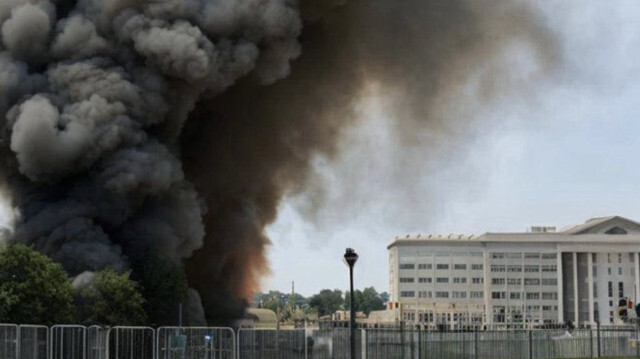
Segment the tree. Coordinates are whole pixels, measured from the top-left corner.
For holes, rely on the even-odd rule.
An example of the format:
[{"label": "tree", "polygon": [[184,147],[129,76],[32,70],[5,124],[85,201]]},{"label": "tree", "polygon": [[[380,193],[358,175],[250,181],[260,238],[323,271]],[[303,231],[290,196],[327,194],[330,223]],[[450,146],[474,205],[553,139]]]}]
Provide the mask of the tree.
[{"label": "tree", "polygon": [[389,302],[390,298],[390,296],[388,292],[383,292],[379,294],[379,295],[382,300],[384,305],[385,305]]},{"label": "tree", "polygon": [[68,323],[72,321],[74,309],[73,300],[73,290],[68,276],[60,264],[54,263],[46,256],[25,245],[15,243],[0,247],[0,322],[24,324],[39,324],[50,325],[62,323]]},{"label": "tree", "polygon": [[309,300],[309,305],[317,310],[319,316],[329,315],[340,309],[344,305],[344,300],[342,296],[342,291],[337,289],[333,290],[325,289],[319,293],[313,296]]},{"label": "tree", "polygon": [[169,259],[158,257],[153,254],[141,260],[133,260],[132,265],[135,277],[133,279],[137,280],[140,284],[142,294],[146,301],[145,305],[147,316],[151,324],[158,325],[178,325],[179,305],[185,301],[187,294],[188,286],[185,272],[182,264],[173,261]]},{"label": "tree", "polygon": [[[354,306],[355,310],[363,312],[367,315],[372,311],[385,309],[385,301],[382,295],[387,293],[378,294],[374,287],[368,287],[361,291],[356,289],[354,292]],[[350,310],[350,294],[348,291],[345,296],[345,307]]]},{"label": "tree", "polygon": [[82,285],[77,289],[76,298],[78,306],[77,318],[79,322],[88,325],[98,324],[103,325],[144,325],[147,317],[143,307],[145,301],[136,284],[130,277],[128,272],[121,275],[109,268],[96,273],[93,279],[89,279],[87,284]]},{"label": "tree", "polygon": [[372,311],[385,309],[385,302],[381,295],[372,287],[367,287],[362,292],[361,305],[360,310],[364,312],[367,315]]},{"label": "tree", "polygon": [[280,308],[280,310],[284,307],[285,301],[285,295],[278,291],[270,291],[267,293],[261,295],[258,299],[261,307],[267,309],[271,310],[277,313]]},{"label": "tree", "polygon": [[279,314],[280,321],[288,321],[292,319],[297,309],[301,309],[305,314],[309,308],[307,299],[299,293],[288,294],[273,290],[266,293],[257,293],[254,297],[254,305],[263,308],[271,310]]},{"label": "tree", "polygon": [[302,308],[305,307],[308,302],[308,300],[302,295],[298,293],[294,293],[292,294],[287,294],[285,298],[286,302],[290,307],[294,308],[298,307]]}]

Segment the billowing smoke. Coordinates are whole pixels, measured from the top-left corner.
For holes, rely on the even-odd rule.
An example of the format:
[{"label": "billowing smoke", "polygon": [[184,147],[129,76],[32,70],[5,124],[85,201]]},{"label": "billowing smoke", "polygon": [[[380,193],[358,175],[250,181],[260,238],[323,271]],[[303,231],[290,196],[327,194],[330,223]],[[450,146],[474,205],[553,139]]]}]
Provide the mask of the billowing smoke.
[{"label": "billowing smoke", "polygon": [[[447,141],[468,118],[453,119],[442,112],[458,92],[471,86],[480,98],[490,98],[501,91],[524,87],[550,71],[557,58],[553,39],[531,8],[520,2],[354,0],[346,4],[329,0],[160,0],[11,0],[0,2],[1,43],[0,48],[0,172],[18,209],[13,240],[31,244],[61,263],[73,275],[105,268],[140,271],[164,265],[186,266],[188,284],[196,290],[187,291],[188,312],[201,316],[200,300],[209,322],[218,322],[239,316],[260,275],[267,271],[264,252],[269,241],[262,230],[276,218],[278,204],[286,192],[299,191],[309,180],[310,160],[316,153],[333,154],[342,131],[354,121],[353,104],[372,84],[384,89],[398,115],[397,133],[409,138],[417,131],[429,134],[434,146]],[[504,52],[523,48],[536,66],[526,74],[515,77],[503,67]],[[137,273],[143,284],[155,273]]]}]

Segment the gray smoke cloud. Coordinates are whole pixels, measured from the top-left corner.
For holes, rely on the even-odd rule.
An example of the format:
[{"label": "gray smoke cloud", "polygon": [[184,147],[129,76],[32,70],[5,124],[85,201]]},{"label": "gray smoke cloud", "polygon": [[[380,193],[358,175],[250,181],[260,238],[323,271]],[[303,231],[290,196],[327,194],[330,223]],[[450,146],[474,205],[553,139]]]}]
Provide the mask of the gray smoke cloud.
[{"label": "gray smoke cloud", "polygon": [[[219,307],[229,293],[246,293],[256,286],[257,273],[265,273],[264,248],[269,243],[262,230],[276,218],[278,206],[285,194],[303,193],[300,209],[312,219],[325,209],[342,217],[342,225],[358,213],[355,206],[380,192],[403,186],[410,193],[413,183],[411,168],[425,165],[459,143],[473,123],[474,104],[498,97],[500,93],[526,92],[552,74],[561,57],[555,38],[535,11],[524,2],[448,1],[334,1],[302,1],[301,15],[306,21],[300,40],[303,52],[293,63],[290,75],[268,87],[257,86],[258,80],[245,78],[210,102],[198,104],[183,134],[182,150],[185,172],[208,204],[205,222],[207,229],[204,244],[188,261],[188,271],[193,285],[200,293],[206,308]],[[389,130],[395,139],[391,148],[373,146],[364,156],[390,156],[396,170],[383,185],[360,174],[329,183],[337,188],[325,189],[326,182],[316,176],[311,165],[319,152],[330,162],[342,146],[342,135],[356,124],[358,100],[375,86],[385,99],[386,111],[393,114]],[[527,72],[509,70],[508,53],[520,48],[526,49],[526,58],[534,64]],[[410,209],[418,194],[395,199],[400,205]],[[327,192],[338,192],[339,196],[327,197]],[[428,202],[430,193],[419,193]],[[200,273],[214,273],[213,278]],[[384,207],[391,203],[375,203]]]},{"label": "gray smoke cloud", "polygon": [[[458,134],[455,129],[466,120],[442,115],[443,105],[465,84],[477,82],[477,91],[488,98],[505,89],[523,86],[548,72],[557,59],[552,38],[531,8],[521,2],[430,1],[374,1],[216,0],[167,0],[150,2],[127,0],[11,0],[0,3],[1,46],[0,51],[0,173],[19,212],[12,240],[31,244],[61,263],[73,275],[109,267],[122,272],[153,255],[185,265],[192,290],[188,291],[188,312],[217,323],[240,315],[260,276],[269,270],[263,253],[269,242],[263,229],[276,218],[278,204],[285,193],[298,191],[309,182],[311,160],[316,153],[334,154],[342,131],[354,122],[353,105],[373,82],[386,90],[397,114],[399,135],[407,137],[420,130],[435,138],[434,146]],[[503,72],[496,55],[513,44],[525,44],[539,68],[526,79],[515,81]]]},{"label": "gray smoke cloud", "polygon": [[[164,1],[151,3],[115,0],[46,1],[11,0],[0,3],[0,91],[2,177],[19,212],[13,240],[31,244],[61,263],[73,276],[107,267],[122,271],[131,269],[131,260],[142,261],[148,256],[168,258],[178,264],[202,246],[205,230],[202,219],[207,207],[183,172],[178,146],[181,129],[199,98],[220,93],[253,70],[263,83],[271,83],[289,74],[289,62],[299,54],[298,35],[302,26],[298,11],[290,1]],[[200,298],[189,291],[189,304],[194,307]]]}]

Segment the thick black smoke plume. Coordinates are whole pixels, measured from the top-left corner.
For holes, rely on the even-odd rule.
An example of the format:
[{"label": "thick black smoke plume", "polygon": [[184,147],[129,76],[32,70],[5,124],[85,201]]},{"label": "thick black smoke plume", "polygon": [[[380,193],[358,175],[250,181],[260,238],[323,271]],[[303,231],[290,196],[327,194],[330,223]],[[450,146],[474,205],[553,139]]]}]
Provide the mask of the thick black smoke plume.
[{"label": "thick black smoke plume", "polygon": [[[0,145],[2,186],[7,187],[17,211],[13,240],[33,244],[75,275],[104,268],[140,271],[159,260],[186,266],[189,285],[198,290],[209,322],[219,322],[238,316],[261,274],[268,269],[264,254],[269,241],[262,230],[276,218],[278,204],[286,192],[299,190],[308,180],[310,160],[315,153],[333,154],[343,129],[353,122],[353,104],[372,84],[383,89],[399,115],[398,133],[409,137],[418,130],[428,133],[435,146],[456,134],[456,129],[468,119],[453,119],[443,113],[444,104],[456,99],[455,95],[470,84],[481,98],[526,85],[547,73],[557,58],[553,38],[526,4],[515,2],[436,0],[358,0],[347,3],[325,0],[180,0],[7,0],[0,2]],[[523,47],[538,67],[526,76],[513,76],[500,65],[505,52]],[[190,290],[188,301],[194,314],[200,312],[198,294]],[[150,273],[137,273],[145,285]]]}]

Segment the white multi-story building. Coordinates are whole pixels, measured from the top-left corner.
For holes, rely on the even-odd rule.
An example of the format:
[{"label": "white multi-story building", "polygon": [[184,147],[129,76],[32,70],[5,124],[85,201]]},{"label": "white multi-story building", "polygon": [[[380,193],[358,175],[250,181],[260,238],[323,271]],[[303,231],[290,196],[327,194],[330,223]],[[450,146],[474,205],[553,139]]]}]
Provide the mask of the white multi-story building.
[{"label": "white multi-story building", "polygon": [[458,324],[462,325],[563,323],[571,321],[575,324],[619,324],[622,320],[618,313],[619,299],[626,297],[635,303],[636,298],[640,299],[640,223],[617,216],[592,219],[564,230],[556,231],[554,227],[533,227],[526,233],[487,233],[479,236],[449,235],[420,235],[397,238],[388,246],[391,306],[406,321],[427,324]]}]

